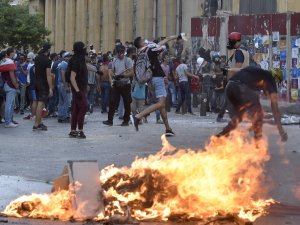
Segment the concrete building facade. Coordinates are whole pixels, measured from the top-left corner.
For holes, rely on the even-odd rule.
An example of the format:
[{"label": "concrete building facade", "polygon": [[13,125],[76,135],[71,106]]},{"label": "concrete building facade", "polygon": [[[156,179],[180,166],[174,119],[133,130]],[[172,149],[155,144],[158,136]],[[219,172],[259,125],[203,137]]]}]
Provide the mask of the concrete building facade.
[{"label": "concrete building facade", "polygon": [[[142,36],[148,39],[153,39],[159,37],[163,37],[183,32],[190,36],[191,32],[191,17],[202,16],[206,13],[211,14],[210,7],[213,3],[217,4],[218,10],[233,15],[238,14],[245,8],[249,8],[247,4],[251,5],[255,4],[254,0],[243,0],[243,4],[239,4],[241,0],[30,0],[30,13],[39,13],[44,15],[45,25],[51,32],[49,37],[53,45],[53,50],[57,52],[62,49],[72,50],[72,45],[74,41],[82,41],[87,45],[93,44],[96,51],[105,51],[112,50],[116,39],[121,39],[123,43],[126,41],[131,41],[137,36]],[[265,2],[265,8],[269,8],[270,3],[278,12],[296,11],[300,13],[300,5],[297,0],[270,0]]]}]

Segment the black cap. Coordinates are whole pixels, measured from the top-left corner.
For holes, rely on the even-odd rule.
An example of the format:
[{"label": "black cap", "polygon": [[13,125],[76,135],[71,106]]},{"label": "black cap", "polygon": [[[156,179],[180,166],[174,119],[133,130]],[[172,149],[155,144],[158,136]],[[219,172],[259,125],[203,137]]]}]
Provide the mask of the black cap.
[{"label": "black cap", "polygon": [[84,43],[80,41],[76,42],[73,44],[73,50],[75,54],[85,54],[86,48]]},{"label": "black cap", "polygon": [[140,47],[140,43],[142,39],[140,36],[138,37],[136,37],[133,44],[138,50]]},{"label": "black cap", "polygon": [[42,49],[47,51],[48,50],[51,48],[51,44],[49,43],[44,43]]},{"label": "black cap", "polygon": [[125,52],[126,49],[125,46],[121,45],[116,45],[116,52],[119,53]]}]

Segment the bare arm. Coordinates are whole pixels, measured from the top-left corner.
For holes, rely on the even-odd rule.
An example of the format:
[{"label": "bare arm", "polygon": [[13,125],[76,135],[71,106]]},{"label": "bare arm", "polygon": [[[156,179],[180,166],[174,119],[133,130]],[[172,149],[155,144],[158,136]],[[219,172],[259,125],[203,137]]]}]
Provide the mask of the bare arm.
[{"label": "bare arm", "polygon": [[112,79],[112,78],[114,75],[114,71],[111,69],[108,70],[109,74],[109,81],[111,85],[113,84]]},{"label": "bare arm", "polygon": [[191,77],[199,80],[199,77],[187,71],[185,71],[185,74],[189,77]]},{"label": "bare arm", "polygon": [[51,68],[47,68],[46,71],[48,85],[50,89],[53,89],[53,76],[51,72]]},{"label": "bare arm", "polygon": [[159,42],[158,45],[164,45],[168,42],[172,40],[174,40],[179,36],[177,35],[172,35],[174,36],[170,36]]},{"label": "bare arm", "polygon": [[76,73],[73,71],[71,71],[71,74],[70,79],[72,87],[74,88],[76,92],[77,92],[81,91],[79,90],[75,77],[76,79]]},{"label": "bare arm", "polygon": [[278,98],[277,93],[271,93],[270,96],[271,103],[271,107],[273,114],[275,122],[275,123],[277,126],[277,128],[281,137],[282,141],[287,141],[288,137],[287,134],[283,128],[281,122],[281,117],[278,106]]},{"label": "bare arm", "polygon": [[128,68],[124,74],[125,77],[133,77],[134,73],[134,72],[133,68],[129,68],[129,70]]},{"label": "bare arm", "polygon": [[61,72],[63,84],[64,84],[65,88],[68,88],[69,87],[67,82],[66,81],[65,74],[65,70],[62,70]]},{"label": "bare arm", "polygon": [[10,71],[9,74],[10,74],[10,78],[12,82],[12,83],[16,89],[19,88],[19,85],[15,76],[15,72],[14,71]]}]

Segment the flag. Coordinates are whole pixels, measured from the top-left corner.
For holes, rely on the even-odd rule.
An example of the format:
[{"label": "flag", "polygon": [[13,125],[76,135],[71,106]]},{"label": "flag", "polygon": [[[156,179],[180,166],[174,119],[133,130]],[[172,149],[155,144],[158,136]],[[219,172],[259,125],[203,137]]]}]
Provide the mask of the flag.
[{"label": "flag", "polygon": [[4,58],[4,59],[0,61],[0,72],[16,71],[14,70],[16,70],[16,66],[13,60],[9,58]]}]

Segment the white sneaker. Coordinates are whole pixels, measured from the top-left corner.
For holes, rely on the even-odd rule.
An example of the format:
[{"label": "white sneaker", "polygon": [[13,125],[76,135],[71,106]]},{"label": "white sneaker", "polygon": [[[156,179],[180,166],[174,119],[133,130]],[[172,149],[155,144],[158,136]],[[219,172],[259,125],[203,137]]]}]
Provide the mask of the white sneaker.
[{"label": "white sneaker", "polygon": [[18,127],[18,124],[15,124],[11,122],[10,123],[5,125],[5,128],[14,128]]}]

